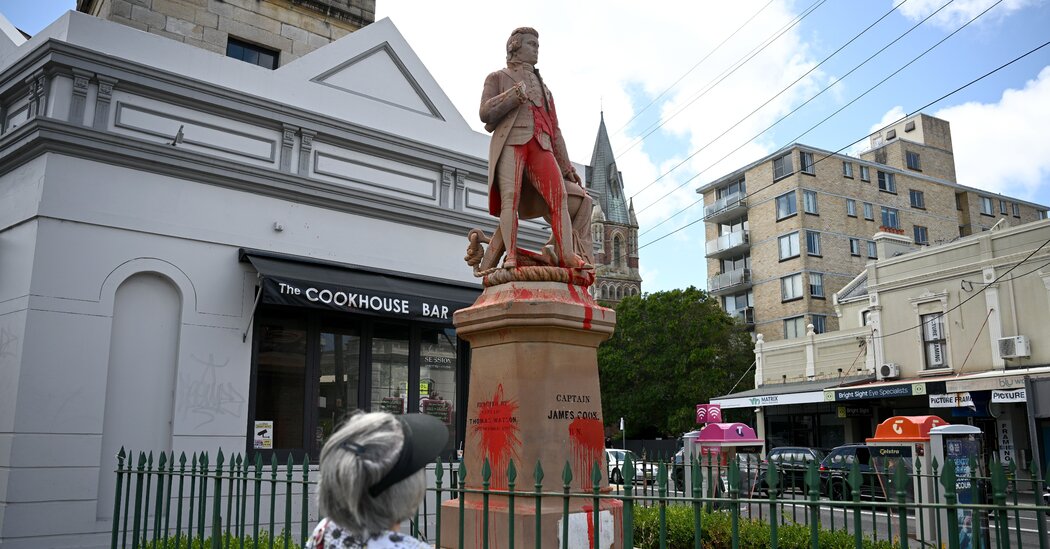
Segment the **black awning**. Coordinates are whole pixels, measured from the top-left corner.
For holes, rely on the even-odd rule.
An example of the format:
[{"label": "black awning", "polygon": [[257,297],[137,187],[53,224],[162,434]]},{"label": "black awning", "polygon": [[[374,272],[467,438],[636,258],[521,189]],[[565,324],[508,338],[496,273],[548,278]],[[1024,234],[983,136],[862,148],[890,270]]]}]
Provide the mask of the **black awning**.
[{"label": "black awning", "polygon": [[481,287],[456,282],[408,277],[394,273],[255,250],[240,249],[240,260],[249,262],[257,269],[263,281],[261,303],[297,306],[388,317],[451,323],[453,311],[472,305],[482,291]]}]

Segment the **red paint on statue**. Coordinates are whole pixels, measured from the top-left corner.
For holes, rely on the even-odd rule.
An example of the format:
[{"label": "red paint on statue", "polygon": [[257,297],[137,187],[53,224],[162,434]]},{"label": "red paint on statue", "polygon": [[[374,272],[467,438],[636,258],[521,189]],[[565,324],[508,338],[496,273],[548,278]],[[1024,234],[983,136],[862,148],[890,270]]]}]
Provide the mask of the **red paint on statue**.
[{"label": "red paint on statue", "polygon": [[575,302],[582,305],[584,308],[584,316],[583,329],[591,330],[594,313],[592,305],[580,295],[575,285],[571,284],[567,284],[568,290]]},{"label": "red paint on statue", "polygon": [[568,425],[574,469],[582,489],[590,490],[594,487],[591,475],[595,462],[601,463],[601,459],[604,448],[604,429],[600,420],[594,419],[575,419]]},{"label": "red paint on statue", "polygon": [[491,401],[482,401],[477,403],[478,409],[476,418],[471,428],[475,435],[481,435],[480,448],[483,459],[487,458],[492,472],[490,488],[494,490],[507,489],[506,469],[511,458],[517,455],[517,450],[521,445],[516,414],[518,402],[503,400],[503,386],[499,384]]}]

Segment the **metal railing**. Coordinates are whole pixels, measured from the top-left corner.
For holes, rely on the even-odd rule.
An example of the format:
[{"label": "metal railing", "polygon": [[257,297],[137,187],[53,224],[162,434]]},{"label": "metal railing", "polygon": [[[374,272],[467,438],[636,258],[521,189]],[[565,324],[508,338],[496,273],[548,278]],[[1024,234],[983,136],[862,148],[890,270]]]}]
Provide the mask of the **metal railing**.
[{"label": "metal railing", "polygon": [[746,206],[746,193],[738,191],[718,199],[713,203],[704,207],[705,218],[714,216],[720,213],[730,210],[739,206]]},{"label": "metal railing", "polygon": [[[599,547],[599,540],[622,536],[623,547],[658,548],[696,547],[723,548],[867,547],[882,549],[917,547],[960,549],[1048,548],[1046,516],[1050,509],[1041,498],[1046,489],[1039,468],[1032,466],[1029,481],[1011,464],[991,463],[989,475],[975,474],[982,469],[973,460],[939,470],[935,459],[930,471],[922,471],[919,462],[862,468],[858,462],[847,469],[818,469],[817,463],[766,462],[748,457],[725,463],[710,459],[694,460],[688,466],[672,460],[645,461],[637,469],[629,459],[621,465],[623,484],[601,488],[604,473],[598,463],[588,472],[594,488],[589,491],[572,490],[574,472],[567,463],[562,473],[562,491],[543,491],[543,472],[537,462],[530,479],[520,479],[513,461],[507,465],[505,490],[488,489],[492,472],[485,462],[479,488],[465,488],[468,470],[461,464],[438,463],[427,471],[429,492],[407,531],[439,547],[512,547],[524,545],[513,527],[515,509],[540,508],[546,502],[564,510],[558,526],[568,528],[570,502],[584,503],[584,509],[605,509],[610,499],[623,509],[614,533],[591,511],[588,515],[588,546]],[[315,486],[308,461],[279,465],[274,457],[266,467],[258,456],[251,461],[235,456],[226,462],[220,450],[213,464],[206,453],[173,461],[168,453],[156,460],[140,452],[133,464],[121,450],[118,461],[111,547],[301,548],[318,517],[311,503]],[[478,497],[483,525],[464,538],[463,501]],[[452,525],[442,530],[443,510],[459,506]],[[535,520],[535,547],[541,548],[540,521]],[[559,535],[561,547],[573,547],[566,532]],[[489,520],[500,513],[511,514],[507,521]]]},{"label": "metal railing", "polygon": [[749,243],[749,231],[743,229],[724,234],[706,242],[706,254],[708,256],[742,246]]},{"label": "metal railing", "polygon": [[740,268],[713,276],[708,280],[708,291],[712,292],[741,285],[751,283],[751,269],[747,268]]}]

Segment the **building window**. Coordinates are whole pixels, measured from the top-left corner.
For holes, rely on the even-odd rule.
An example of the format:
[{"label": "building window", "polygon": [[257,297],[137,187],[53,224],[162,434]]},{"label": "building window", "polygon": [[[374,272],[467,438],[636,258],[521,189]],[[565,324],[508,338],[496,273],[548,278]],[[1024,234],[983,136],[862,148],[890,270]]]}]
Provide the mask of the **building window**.
[{"label": "building window", "polygon": [[1038,216],[1040,220],[1048,218],[1047,217],[1047,211],[1045,210],[1038,210]]},{"label": "building window", "polygon": [[809,214],[818,215],[817,198],[817,194],[815,191],[805,190],[803,192],[804,211]]},{"label": "building window", "polygon": [[884,172],[880,170],[877,172],[878,186],[879,190],[891,193],[896,193],[895,178],[894,173]]},{"label": "building window", "polygon": [[882,226],[895,229],[899,228],[899,211],[894,208],[882,207],[881,210]]},{"label": "building window", "polygon": [[613,242],[613,265],[616,267],[622,267],[623,256],[622,245],[622,241],[619,235],[615,235]]},{"label": "building window", "polygon": [[777,212],[777,221],[791,216],[797,214],[797,205],[795,192],[793,191],[780,196],[775,199]]},{"label": "building window", "polygon": [[791,159],[791,155],[787,154],[773,160],[774,180],[779,179],[791,174],[793,171]]},{"label": "building window", "polygon": [[887,141],[891,140],[896,138],[896,129],[892,129],[887,132],[886,137]]},{"label": "building window", "polygon": [[781,278],[782,296],[782,301],[787,301],[802,298],[802,276],[800,272],[795,274]]},{"label": "building window", "polygon": [[928,245],[928,231],[927,227],[916,225],[913,227],[913,231],[914,243],[922,245]]},{"label": "building window", "polygon": [[793,258],[799,256],[799,235],[797,231],[789,234],[779,237],[779,248],[780,260],[784,260]]},{"label": "building window", "polygon": [[812,175],[815,173],[814,170],[813,154],[809,152],[800,151],[799,155],[800,159],[800,170],[804,173]]},{"label": "building window", "polygon": [[854,199],[847,199],[846,202],[847,215],[851,217],[857,217],[856,207],[856,203]]},{"label": "building window", "polygon": [[860,257],[860,243],[859,239],[854,238],[850,238],[849,241],[850,247],[850,251],[851,255]]},{"label": "building window", "polygon": [[824,293],[823,278],[822,273],[809,273],[809,289],[811,297],[818,297],[822,298],[825,297]]},{"label": "building window", "polygon": [[849,178],[853,178],[853,166],[851,162],[847,161],[843,161],[843,176]]},{"label": "building window", "polygon": [[1000,214],[1003,215],[1007,215],[1008,213],[1008,208],[1007,201],[1000,199],[999,202],[1000,210]]},{"label": "building window", "polygon": [[798,317],[790,318],[784,320],[784,335],[785,339],[790,339],[802,337],[806,334],[803,315]]},{"label": "building window", "polygon": [[861,326],[869,326],[871,319],[871,310],[865,310],[861,312]]},{"label": "building window", "polygon": [[864,217],[867,220],[874,220],[873,208],[873,204],[864,202],[866,203],[863,203]]},{"label": "building window", "polygon": [[816,314],[812,315],[811,314],[812,324],[814,328],[814,333],[817,334],[826,333],[826,315],[821,315]]},{"label": "building window", "polygon": [[962,201],[962,194],[957,193],[956,195],[955,193],[955,202],[956,208],[959,212],[963,210]]},{"label": "building window", "polygon": [[1014,217],[1020,217],[1020,208],[1018,203],[1012,203],[1012,213]]},{"label": "building window", "polygon": [[908,151],[906,153],[906,164],[908,168],[917,171],[921,171],[920,157],[919,153]]},{"label": "building window", "polygon": [[860,179],[866,182],[870,182],[870,174],[869,167],[861,164],[860,169]]},{"label": "building window", "polygon": [[807,254],[811,256],[821,256],[820,237],[820,233],[816,231],[808,230],[806,232],[807,250]]},{"label": "building window", "polygon": [[278,68],[279,51],[266,48],[245,42],[229,36],[226,51],[226,56],[237,59],[272,70]]},{"label": "building window", "polygon": [[921,209],[925,209],[924,193],[922,191],[914,190],[909,190],[910,203],[911,207]]},{"label": "building window", "polygon": [[993,202],[991,198],[987,197],[981,197],[981,209],[980,213],[984,215],[994,215],[993,210]]},{"label": "building window", "polygon": [[925,314],[920,317],[926,369],[934,369],[947,367],[946,347],[946,339],[943,322],[944,313]]},{"label": "building window", "polygon": [[878,259],[877,252],[877,247],[875,241],[867,241],[867,252],[868,258],[873,259]]}]

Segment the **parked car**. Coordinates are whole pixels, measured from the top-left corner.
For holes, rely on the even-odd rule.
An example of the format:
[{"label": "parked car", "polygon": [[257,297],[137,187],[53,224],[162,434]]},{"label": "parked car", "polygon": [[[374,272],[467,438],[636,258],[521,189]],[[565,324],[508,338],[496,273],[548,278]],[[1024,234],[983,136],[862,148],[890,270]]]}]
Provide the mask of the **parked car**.
[{"label": "parked car", "polygon": [[656,465],[646,463],[632,451],[621,449],[609,448],[605,450],[607,462],[609,482],[615,484],[623,484],[624,480],[622,469],[628,455],[634,465],[634,483],[645,483],[652,482],[656,475]]},{"label": "parked car", "polygon": [[850,500],[851,488],[847,480],[854,463],[858,464],[860,472],[864,481],[861,492],[863,496],[884,498],[885,494],[879,483],[874,479],[870,450],[865,444],[849,444],[833,448],[822,461],[820,467],[822,494],[834,500]]},{"label": "parked car", "polygon": [[765,493],[769,493],[766,478],[768,467],[775,467],[778,474],[778,492],[789,490],[806,491],[805,476],[810,465],[814,463],[820,464],[826,455],[823,450],[814,448],[793,446],[785,446],[771,449],[761,464],[758,481],[759,491]]}]

